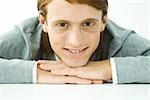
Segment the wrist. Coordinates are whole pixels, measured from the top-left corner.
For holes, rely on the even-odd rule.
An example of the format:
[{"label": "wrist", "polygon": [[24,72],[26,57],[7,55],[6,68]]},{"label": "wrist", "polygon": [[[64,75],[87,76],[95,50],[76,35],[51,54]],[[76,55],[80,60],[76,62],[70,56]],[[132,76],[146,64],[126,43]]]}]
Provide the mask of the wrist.
[{"label": "wrist", "polygon": [[33,73],[32,82],[36,84],[37,82],[37,62],[35,61],[33,69]]}]

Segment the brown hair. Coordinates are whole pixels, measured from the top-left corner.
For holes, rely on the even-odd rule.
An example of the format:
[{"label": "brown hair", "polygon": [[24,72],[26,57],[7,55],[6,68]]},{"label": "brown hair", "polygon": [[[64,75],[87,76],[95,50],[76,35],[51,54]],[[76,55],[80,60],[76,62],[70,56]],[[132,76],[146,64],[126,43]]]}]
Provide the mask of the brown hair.
[{"label": "brown hair", "polygon": [[[68,2],[74,4],[72,3],[86,4],[95,8],[99,10],[102,10],[103,14],[103,16],[107,14],[108,6],[108,1],[106,0],[65,0]],[[51,2],[53,1],[51,0],[38,0],[37,7],[38,10],[45,18],[47,14],[47,5]]]},{"label": "brown hair", "polygon": [[[86,4],[95,8],[98,10],[102,10],[103,14],[103,16],[107,15],[108,5],[108,1],[106,0],[65,0],[68,2],[72,4],[76,3],[81,4]],[[53,51],[50,45],[48,37],[48,34],[45,34],[43,31],[42,33],[41,40],[40,51],[44,52],[43,53],[43,57],[47,59],[50,58],[48,57],[53,55]],[[42,14],[46,19],[47,13],[47,5],[51,2],[53,1],[51,0],[38,0],[37,4],[37,8],[40,14]],[[100,44],[99,45],[97,49],[99,49],[101,44],[103,40],[102,41],[103,34],[101,34]],[[94,51],[97,52],[97,51],[98,50]]]}]

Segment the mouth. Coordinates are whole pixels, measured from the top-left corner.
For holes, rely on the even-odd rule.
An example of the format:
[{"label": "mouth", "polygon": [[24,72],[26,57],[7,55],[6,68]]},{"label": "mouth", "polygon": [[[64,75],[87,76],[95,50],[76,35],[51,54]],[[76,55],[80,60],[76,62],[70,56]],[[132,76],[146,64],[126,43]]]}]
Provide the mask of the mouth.
[{"label": "mouth", "polygon": [[66,48],[62,48],[66,51],[65,52],[72,56],[80,56],[84,54],[85,54],[85,53],[89,47],[86,47],[82,49],[74,49]]}]

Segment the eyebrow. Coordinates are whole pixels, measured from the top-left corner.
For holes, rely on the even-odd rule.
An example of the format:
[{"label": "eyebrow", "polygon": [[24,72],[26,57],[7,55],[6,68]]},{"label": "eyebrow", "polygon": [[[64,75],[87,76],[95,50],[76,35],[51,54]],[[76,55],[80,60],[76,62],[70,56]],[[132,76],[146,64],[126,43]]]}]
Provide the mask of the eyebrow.
[{"label": "eyebrow", "polygon": [[90,18],[86,19],[83,21],[81,22],[87,21],[85,20],[96,21],[100,21],[98,19],[94,18]]},{"label": "eyebrow", "polygon": [[61,22],[70,23],[66,20],[63,20],[59,19],[60,20],[56,20],[52,21],[52,26],[56,26],[54,25]]},{"label": "eyebrow", "polygon": [[[69,20],[60,19],[58,20],[51,21],[53,22],[51,23],[55,24],[59,22],[64,22],[71,23],[73,22]],[[84,21],[97,21],[98,23],[99,20],[95,18],[88,18],[81,21],[82,24]]]}]

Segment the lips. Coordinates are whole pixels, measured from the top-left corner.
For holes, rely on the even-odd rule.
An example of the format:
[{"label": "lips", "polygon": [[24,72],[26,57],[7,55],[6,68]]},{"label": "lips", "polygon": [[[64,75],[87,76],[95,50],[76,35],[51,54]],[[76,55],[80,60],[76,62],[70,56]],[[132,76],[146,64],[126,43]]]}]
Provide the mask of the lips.
[{"label": "lips", "polygon": [[82,49],[74,49],[64,48],[64,50],[68,53],[72,55],[81,55],[85,53],[88,48],[89,47],[86,47]]}]

